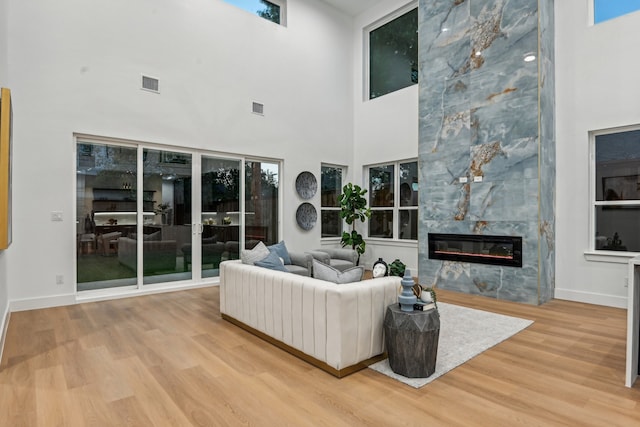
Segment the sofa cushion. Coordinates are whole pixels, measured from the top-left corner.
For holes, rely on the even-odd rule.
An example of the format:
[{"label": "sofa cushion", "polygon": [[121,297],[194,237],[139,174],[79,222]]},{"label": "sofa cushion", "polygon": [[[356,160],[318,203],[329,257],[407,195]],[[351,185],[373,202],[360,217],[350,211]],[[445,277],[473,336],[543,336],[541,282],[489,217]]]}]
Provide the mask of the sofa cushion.
[{"label": "sofa cushion", "polygon": [[292,264],[290,256],[285,244],[283,240],[278,243],[273,245],[271,245],[267,247],[269,251],[274,252],[283,260],[283,264]]},{"label": "sofa cushion", "polygon": [[280,258],[276,252],[269,252],[269,254],[264,258],[260,260],[255,261],[253,265],[279,271],[288,272],[288,271],[283,264]]},{"label": "sofa cushion", "polygon": [[339,284],[356,282],[361,280],[365,269],[361,266],[350,268],[342,272],[326,264],[320,262],[314,259],[313,262],[313,277],[322,280],[328,281]]},{"label": "sofa cushion", "polygon": [[247,264],[254,265],[256,261],[262,260],[271,253],[264,244],[263,242],[259,242],[254,248],[249,250],[245,249],[241,251],[241,257],[242,263]]},{"label": "sofa cushion", "polygon": [[159,230],[158,231],[148,234],[146,234],[143,236],[143,240],[146,241],[162,241],[161,230]]}]

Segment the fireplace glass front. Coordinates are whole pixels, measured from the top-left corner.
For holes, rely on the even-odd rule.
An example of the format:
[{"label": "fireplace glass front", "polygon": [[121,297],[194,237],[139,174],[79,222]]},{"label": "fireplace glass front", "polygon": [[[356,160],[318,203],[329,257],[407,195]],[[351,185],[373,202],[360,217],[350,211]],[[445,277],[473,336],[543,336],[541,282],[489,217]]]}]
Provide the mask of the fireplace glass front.
[{"label": "fireplace glass front", "polygon": [[505,266],[522,267],[522,238],[511,236],[498,236],[451,234],[428,233],[429,258],[442,260],[488,264]]}]

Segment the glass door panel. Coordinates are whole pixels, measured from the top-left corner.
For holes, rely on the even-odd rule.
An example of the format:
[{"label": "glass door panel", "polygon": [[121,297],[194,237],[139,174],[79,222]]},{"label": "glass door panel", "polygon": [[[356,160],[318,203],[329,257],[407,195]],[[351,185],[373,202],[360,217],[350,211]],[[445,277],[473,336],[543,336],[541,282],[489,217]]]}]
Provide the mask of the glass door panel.
[{"label": "glass door panel", "polygon": [[279,179],[279,164],[272,162],[264,162],[254,160],[245,162],[245,247],[251,249],[260,241],[268,245],[277,243],[279,235],[278,220],[279,201],[278,197]]},{"label": "glass door panel", "polygon": [[219,265],[222,260],[239,258],[240,224],[240,160],[233,160],[207,157],[203,156],[201,164],[201,221],[202,225],[201,244],[201,253],[202,277],[211,277],[219,275]]},{"label": "glass door panel", "polygon": [[137,196],[136,192],[137,172],[137,149],[121,146],[79,142],[77,146],[76,171],[77,206],[76,213],[77,259],[77,291],[136,285],[137,271],[135,241],[129,256],[123,248],[128,238],[136,231],[137,221]]},{"label": "glass door panel", "polygon": [[192,279],[192,273],[185,260],[192,255],[192,207],[191,203],[192,171],[192,154],[166,151],[143,149],[143,187],[144,201],[143,206],[144,216],[142,243],[144,284],[148,284]]}]

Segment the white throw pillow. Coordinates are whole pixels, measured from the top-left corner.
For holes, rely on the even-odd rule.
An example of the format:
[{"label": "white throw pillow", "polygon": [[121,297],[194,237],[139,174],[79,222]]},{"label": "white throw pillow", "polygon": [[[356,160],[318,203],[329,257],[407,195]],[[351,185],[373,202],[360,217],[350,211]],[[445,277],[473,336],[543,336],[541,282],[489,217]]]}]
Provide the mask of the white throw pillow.
[{"label": "white throw pillow", "polygon": [[313,259],[313,277],[318,279],[340,284],[356,282],[361,280],[365,269],[361,266],[354,267],[341,272],[333,267]]},{"label": "white throw pillow", "polygon": [[241,259],[242,263],[252,265],[257,261],[262,260],[267,257],[270,253],[266,246],[263,242],[259,242],[252,250],[245,249],[241,251]]}]

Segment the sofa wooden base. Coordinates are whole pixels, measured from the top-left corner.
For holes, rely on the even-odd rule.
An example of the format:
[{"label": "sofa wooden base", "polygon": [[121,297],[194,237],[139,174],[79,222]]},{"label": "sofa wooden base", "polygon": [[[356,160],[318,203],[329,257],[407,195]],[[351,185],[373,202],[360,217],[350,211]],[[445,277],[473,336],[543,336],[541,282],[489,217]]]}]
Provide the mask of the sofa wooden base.
[{"label": "sofa wooden base", "polygon": [[321,369],[339,378],[341,378],[365,368],[370,365],[386,358],[386,354],[382,354],[363,361],[351,366],[346,367],[342,369],[336,369],[331,366],[292,347],[266,334],[253,328],[234,318],[222,313],[222,318],[264,340],[312,365]]}]

